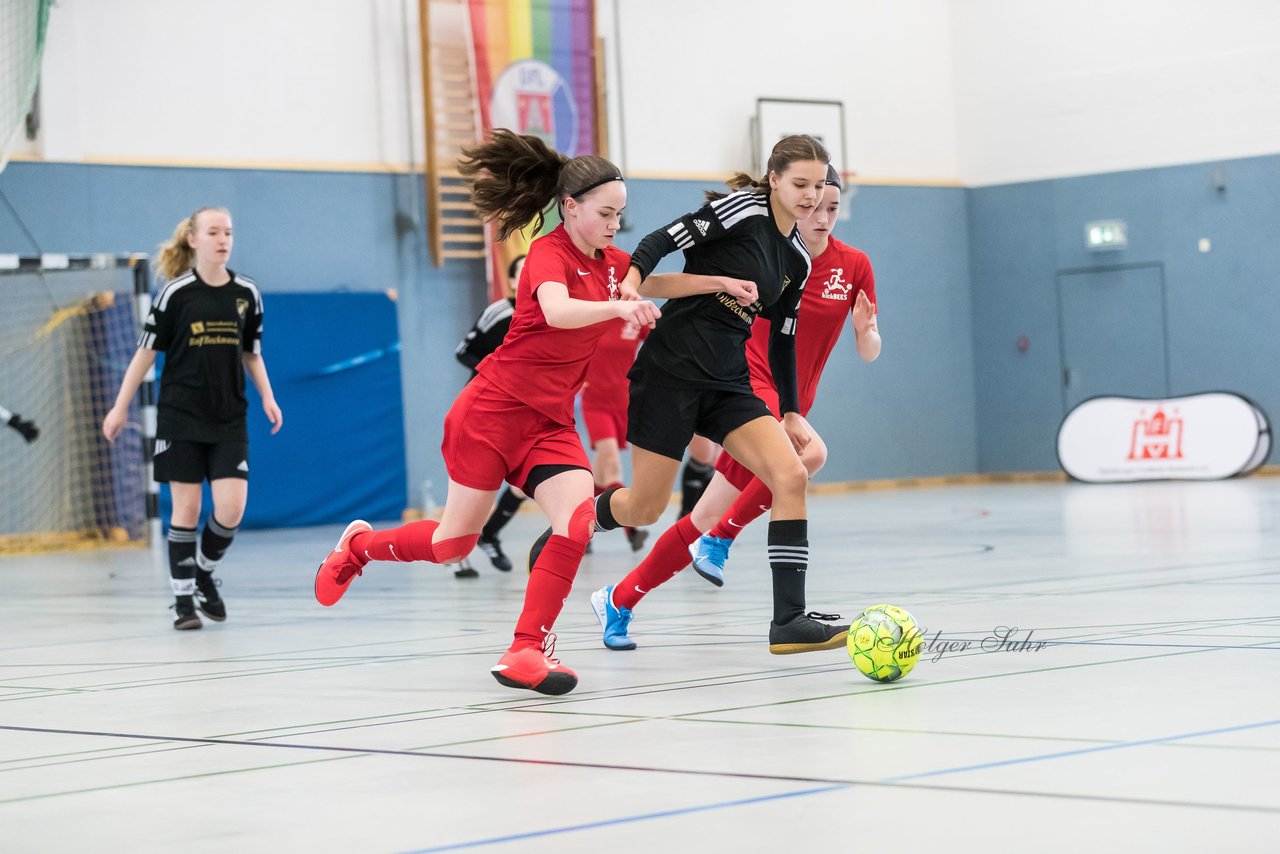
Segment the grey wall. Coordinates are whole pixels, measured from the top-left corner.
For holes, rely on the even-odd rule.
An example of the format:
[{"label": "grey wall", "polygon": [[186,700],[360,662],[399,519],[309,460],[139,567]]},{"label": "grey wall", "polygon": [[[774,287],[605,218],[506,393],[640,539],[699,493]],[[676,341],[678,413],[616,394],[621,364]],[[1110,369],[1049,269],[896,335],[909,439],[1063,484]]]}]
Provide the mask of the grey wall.
[{"label": "grey wall", "polygon": [[[1057,466],[1053,440],[1064,412],[1057,276],[1060,271],[1115,265],[1151,264],[1163,267],[1170,395],[1226,388],[1252,397],[1272,418],[1280,413],[1280,391],[1274,367],[1280,363],[1280,239],[1280,157],[1271,156],[972,189],[968,191],[979,467],[981,471],[1049,470]],[[1084,223],[1098,219],[1124,219],[1128,225],[1128,249],[1090,253],[1084,246]],[[1109,343],[1116,359],[1146,360],[1151,356],[1118,339]],[[1020,335],[1030,338],[1031,348],[1023,355],[1014,345]],[[1209,238],[1212,251],[1201,253],[1199,239]],[[1225,179],[1226,190],[1216,190],[1215,179]]]}]

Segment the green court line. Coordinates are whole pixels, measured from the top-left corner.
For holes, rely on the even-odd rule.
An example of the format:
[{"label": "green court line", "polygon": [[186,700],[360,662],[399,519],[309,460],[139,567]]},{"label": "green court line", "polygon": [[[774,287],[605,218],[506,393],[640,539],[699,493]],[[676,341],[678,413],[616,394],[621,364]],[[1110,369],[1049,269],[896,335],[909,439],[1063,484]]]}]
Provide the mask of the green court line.
[{"label": "green court line", "polygon": [[[951,737],[966,737],[1013,740],[1043,741],[1107,745],[1124,743],[1123,740],[1077,737],[1009,734],[882,727],[866,727],[783,722],[765,722],[710,718],[695,718],[686,716],[679,718],[655,718],[655,720],[677,720],[690,722],[809,729]],[[1280,751],[1280,746],[1198,744],[1187,742],[1164,742],[1157,746],[1214,750],[1235,750],[1251,752],[1263,752]]]},{"label": "green court line", "polygon": [[364,758],[368,754],[349,755],[291,762],[185,775],[174,777],[144,780],[118,784],[52,792],[6,799],[0,799],[0,805],[20,803],[66,796],[127,789],[166,783],[174,783],[246,773],[341,761],[359,758]]},{"label": "green court line", "polygon": [[806,698],[797,698],[767,703],[708,710],[699,714],[712,714],[783,706],[801,703],[844,698],[883,691],[923,689],[995,679],[1093,667],[1114,664],[1119,664],[1217,651],[1213,649],[1191,649],[1118,659],[1062,665],[964,677],[946,680],[923,682],[897,682],[870,689]]},{"label": "green court line", "polygon": [[[106,786],[102,786],[0,800],[0,805],[66,796],[217,777],[337,761],[344,758],[366,758],[389,755],[435,759],[456,759],[598,771],[641,772],[707,778],[725,777],[741,780],[758,780],[764,782],[806,782],[882,788],[1005,795],[1169,807],[1181,809],[1191,808],[1280,815],[1280,808],[1226,803],[1177,801],[1126,797],[958,786],[866,780],[807,777],[794,775],[773,775],[589,763],[503,757],[418,753],[409,751],[373,750],[362,752],[357,748],[342,748],[313,745],[234,743],[234,746],[255,746],[309,750],[342,750],[345,756],[210,772]],[[101,733],[105,736],[162,740],[167,737]]]},{"label": "green court line", "polygon": [[[681,715],[663,716],[659,718],[627,716],[620,714],[611,715],[616,719],[609,723],[585,727],[611,726],[623,723],[647,720],[663,720],[678,721],[686,719],[696,720],[698,717],[728,711],[737,711],[777,707],[818,700],[836,699],[877,692],[882,689],[899,690],[906,688],[945,685],[1018,675],[1023,675],[1120,663],[1128,663],[1136,661],[1214,651],[1213,649],[1194,649],[1129,658],[1056,666],[995,674],[991,674],[925,683],[896,684],[892,686],[870,686],[860,691],[806,698],[796,698],[764,704],[688,713]],[[492,709],[460,707],[446,707],[435,711],[447,711],[455,710],[462,714],[473,714],[494,711],[520,711],[540,713],[554,713],[558,710],[534,708],[514,708]],[[756,671],[751,674],[771,674],[768,678],[782,678],[797,675],[810,675],[839,670],[847,670],[847,667],[816,667],[779,674],[774,671]],[[448,715],[429,714],[427,718],[410,718],[406,720],[386,721],[387,716],[404,718],[404,714],[395,716],[381,715],[337,721],[341,723],[379,720],[383,722],[371,725],[382,725],[386,723],[409,723]],[[281,733],[284,729],[303,729],[303,732],[297,732],[287,735],[282,734],[276,737],[295,737],[333,730],[318,729],[315,724],[292,727],[279,727],[246,733],[265,732]],[[576,698],[575,702],[584,702],[590,699],[616,699],[623,696],[634,696],[634,694],[609,694],[592,698],[584,697]],[[513,736],[503,737],[498,739],[488,738],[457,743],[474,743],[480,741],[504,740],[502,738],[525,737],[524,733]],[[114,757],[85,757],[84,761],[91,761],[101,758],[116,758]],[[681,690],[664,684],[662,690]],[[432,749],[433,745],[411,749],[416,750]],[[926,734],[946,734],[941,732],[921,731]],[[996,737],[1019,738],[1019,736],[992,736]],[[702,680],[686,680],[682,681],[697,683]],[[581,713],[604,715],[609,713]],[[360,727],[345,727],[342,729],[354,729]],[[646,695],[660,692],[648,691]],[[1255,748],[1259,750],[1267,750],[1271,748]],[[692,687],[715,687],[696,685]],[[772,725],[765,723],[758,723],[757,725]],[[433,746],[447,746],[454,743]],[[1056,737],[1043,739],[1056,740]],[[763,681],[753,679],[745,681]],[[566,714],[573,713],[566,710]]]}]

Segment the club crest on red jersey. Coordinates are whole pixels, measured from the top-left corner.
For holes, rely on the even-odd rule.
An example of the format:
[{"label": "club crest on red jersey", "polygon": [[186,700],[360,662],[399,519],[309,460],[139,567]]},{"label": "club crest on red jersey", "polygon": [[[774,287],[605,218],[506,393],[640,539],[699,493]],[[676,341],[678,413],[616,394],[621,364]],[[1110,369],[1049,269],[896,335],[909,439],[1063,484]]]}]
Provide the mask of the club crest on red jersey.
[{"label": "club crest on red jersey", "polygon": [[607,285],[609,293],[609,300],[617,300],[619,297],[619,289],[614,266],[610,266]]},{"label": "club crest on red jersey", "polygon": [[843,279],[844,271],[842,267],[832,268],[828,278],[824,284],[821,298],[826,299],[848,301],[852,284]]}]

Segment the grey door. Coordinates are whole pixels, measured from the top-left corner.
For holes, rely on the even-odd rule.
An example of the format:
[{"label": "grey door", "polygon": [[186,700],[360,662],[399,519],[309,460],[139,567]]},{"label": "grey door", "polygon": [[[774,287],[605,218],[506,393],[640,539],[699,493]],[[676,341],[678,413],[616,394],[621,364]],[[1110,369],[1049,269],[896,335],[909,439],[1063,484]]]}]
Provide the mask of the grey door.
[{"label": "grey door", "polygon": [[1103,394],[1145,398],[1169,396],[1169,384],[1163,266],[1155,264],[1068,270],[1058,273],[1057,281],[1060,311],[1064,413],[1087,398]]}]

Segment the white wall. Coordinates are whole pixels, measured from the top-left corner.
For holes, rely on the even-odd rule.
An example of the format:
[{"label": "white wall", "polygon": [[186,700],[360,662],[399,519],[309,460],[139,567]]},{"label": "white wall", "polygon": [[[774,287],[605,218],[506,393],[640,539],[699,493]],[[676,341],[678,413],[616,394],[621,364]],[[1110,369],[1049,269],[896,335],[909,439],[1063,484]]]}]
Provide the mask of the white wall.
[{"label": "white wall", "polygon": [[[1270,0],[596,0],[610,65],[611,154],[634,176],[702,176],[750,166],[749,122],[758,97],[833,99],[846,103],[849,166],[869,181],[997,183],[1280,152],[1280,1]],[[304,165],[355,168],[399,168],[422,162],[415,0],[61,0],[52,10],[44,67],[42,139],[34,152],[49,160]]]},{"label": "white wall", "polygon": [[[759,97],[844,101],[850,167],[864,177],[924,180],[957,180],[959,171],[951,77],[950,16],[948,0],[661,0],[598,0],[600,30],[615,45],[615,19],[621,36],[621,67],[611,76],[612,156],[621,157],[617,120],[622,119],[625,131],[625,169],[632,174],[704,174],[751,168],[749,125]],[[617,111],[619,96],[625,109]]]},{"label": "white wall", "polygon": [[[42,155],[51,160],[262,162],[401,166],[421,159],[418,109],[417,0],[218,0],[62,0],[53,10],[44,68]],[[958,173],[949,70],[949,22],[947,0],[916,0],[909,11],[893,0],[792,0],[784,17],[771,0],[599,0],[599,23],[613,67],[609,97],[616,157],[625,133],[626,167],[631,172],[668,175],[718,173],[750,166],[748,127],[757,96],[845,100],[852,167],[868,176],[955,180]],[[614,8],[621,26],[622,67],[614,53]]]},{"label": "white wall", "polygon": [[952,12],[962,178],[967,184],[980,185],[1222,159],[1280,152],[1280,1],[1263,0],[957,0]]},{"label": "white wall", "polygon": [[[60,0],[51,13],[44,65],[42,154],[50,160],[77,160],[354,163],[403,165],[408,159],[412,119],[407,116],[405,87],[415,79],[405,75],[401,0],[216,0]],[[416,40],[416,3],[409,2],[409,34]]]}]

